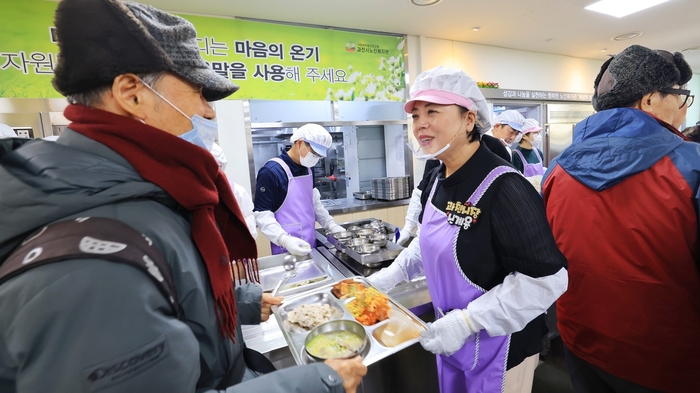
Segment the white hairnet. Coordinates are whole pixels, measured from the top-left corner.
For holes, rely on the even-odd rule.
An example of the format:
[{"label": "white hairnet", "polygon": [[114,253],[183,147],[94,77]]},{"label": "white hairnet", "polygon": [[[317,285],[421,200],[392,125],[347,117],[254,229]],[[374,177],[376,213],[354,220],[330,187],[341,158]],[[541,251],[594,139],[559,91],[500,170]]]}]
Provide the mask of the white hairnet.
[{"label": "white hairnet", "polygon": [[407,113],[411,113],[415,101],[422,101],[445,105],[456,104],[476,112],[477,119],[481,126],[482,133],[488,131],[491,127],[488,105],[485,98],[472,78],[460,70],[440,66],[419,74],[410,89],[410,99],[406,104],[404,108]]},{"label": "white hairnet", "polygon": [[522,129],[522,133],[536,132],[542,130],[542,127],[541,127],[536,119],[528,118],[527,118],[524,123]]},{"label": "white hairnet", "polygon": [[517,131],[522,132],[525,119],[518,111],[514,110],[507,110],[500,113],[494,120],[494,124],[507,124],[512,128]]},{"label": "white hairnet", "polygon": [[327,154],[327,149],[331,147],[332,143],[332,138],[329,132],[323,127],[317,124],[309,123],[295,130],[290,140],[293,143],[298,140],[302,140],[309,143],[314,151],[325,158]]}]

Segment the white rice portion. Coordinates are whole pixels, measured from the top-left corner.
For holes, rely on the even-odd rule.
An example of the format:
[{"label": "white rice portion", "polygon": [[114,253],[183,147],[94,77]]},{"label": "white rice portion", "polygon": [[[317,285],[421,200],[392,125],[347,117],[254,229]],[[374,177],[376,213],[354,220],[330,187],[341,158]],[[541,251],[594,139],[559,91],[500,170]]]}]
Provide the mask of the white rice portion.
[{"label": "white rice portion", "polygon": [[299,306],[293,309],[288,315],[288,321],[307,329],[311,329],[320,324],[328,321],[332,318],[333,310],[330,305],[313,303]]}]

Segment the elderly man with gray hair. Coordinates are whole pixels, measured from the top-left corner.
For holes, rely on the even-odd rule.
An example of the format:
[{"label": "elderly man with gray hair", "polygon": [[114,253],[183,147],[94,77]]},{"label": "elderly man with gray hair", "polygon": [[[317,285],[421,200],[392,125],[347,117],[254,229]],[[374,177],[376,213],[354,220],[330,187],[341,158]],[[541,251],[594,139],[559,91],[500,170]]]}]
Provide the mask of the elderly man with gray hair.
[{"label": "elderly man with gray hair", "polygon": [[576,391],[580,393],[619,392],[688,392],[700,387],[700,339],[700,294],[698,212],[700,196],[700,145],[690,142],[676,128],[678,118],[692,102],[692,96],[685,86],[693,73],[681,54],[633,45],[606,61],[594,83],[593,108],[599,112],[576,124],[573,143],[552,162],[543,182],[542,192],[547,213],[557,244],[569,261],[569,289],[557,302],[558,327],[565,346],[568,367]]},{"label": "elderly man with gray hair", "polygon": [[0,139],[0,386],[2,391],[23,392],[292,392],[354,392],[367,370],[360,358],[328,361],[276,371],[265,357],[245,347],[240,325],[256,324],[269,318],[271,305],[282,301],[261,292],[256,261],[257,249],[226,178],[210,152],[216,133],[215,113],[208,102],[231,96],[239,87],[210,70],[200,54],[193,25],[183,19],[148,6],[116,0],[63,0],[58,6],[55,19],[60,51],[53,84],[71,103],[64,115],[72,122],[56,142]]}]

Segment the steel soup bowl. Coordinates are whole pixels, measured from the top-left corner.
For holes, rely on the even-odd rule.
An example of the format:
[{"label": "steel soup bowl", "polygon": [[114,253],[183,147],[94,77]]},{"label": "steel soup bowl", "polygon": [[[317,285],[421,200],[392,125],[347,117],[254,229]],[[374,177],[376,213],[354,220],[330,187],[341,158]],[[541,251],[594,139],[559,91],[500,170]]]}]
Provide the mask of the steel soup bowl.
[{"label": "steel soup bowl", "polygon": [[379,245],[368,243],[369,244],[364,244],[354,247],[355,251],[361,254],[371,254],[371,253],[379,251],[381,247]]},{"label": "steel soup bowl", "polygon": [[346,245],[349,246],[354,247],[362,245],[368,243],[368,240],[365,238],[354,238],[345,242]]},{"label": "steel soup bowl", "polygon": [[361,229],[359,230],[354,232],[357,236],[362,237],[368,237],[373,235],[377,232],[373,229]]},{"label": "steel soup bowl", "polygon": [[388,242],[387,238],[385,234],[378,233],[373,235],[369,238],[373,244],[378,245],[376,246],[382,247],[386,246],[387,242]]},{"label": "steel soup bowl", "polygon": [[362,344],[349,355],[341,358],[346,359],[352,358],[362,353],[367,344],[368,338],[365,328],[359,323],[353,320],[331,320],[315,327],[307,336],[304,345],[305,351],[313,360],[322,361],[329,359],[316,356],[309,352],[308,347],[309,344],[313,338],[320,334],[327,333],[344,331],[348,331],[357,335],[362,339]]},{"label": "steel soup bowl", "polygon": [[347,231],[341,231],[343,232],[338,232],[331,235],[334,237],[338,240],[346,240],[351,238],[355,235],[351,232]]}]

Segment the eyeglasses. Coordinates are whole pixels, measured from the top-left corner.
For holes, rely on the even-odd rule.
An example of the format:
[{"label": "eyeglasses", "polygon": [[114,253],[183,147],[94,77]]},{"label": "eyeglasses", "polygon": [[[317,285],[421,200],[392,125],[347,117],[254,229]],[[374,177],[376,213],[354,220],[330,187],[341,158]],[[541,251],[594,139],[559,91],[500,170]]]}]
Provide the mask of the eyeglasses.
[{"label": "eyeglasses", "polygon": [[317,153],[313,150],[308,142],[305,142],[307,149],[313,156],[320,159],[324,157],[323,156]]},{"label": "eyeglasses", "polygon": [[687,105],[688,108],[691,107],[694,101],[694,95],[692,95],[690,90],[683,89],[667,88],[657,90],[664,93],[677,95],[683,100],[683,104],[678,108],[680,109]]}]

